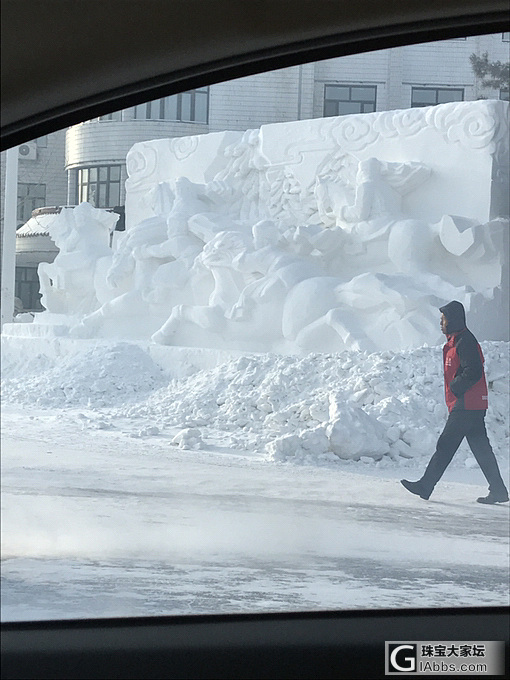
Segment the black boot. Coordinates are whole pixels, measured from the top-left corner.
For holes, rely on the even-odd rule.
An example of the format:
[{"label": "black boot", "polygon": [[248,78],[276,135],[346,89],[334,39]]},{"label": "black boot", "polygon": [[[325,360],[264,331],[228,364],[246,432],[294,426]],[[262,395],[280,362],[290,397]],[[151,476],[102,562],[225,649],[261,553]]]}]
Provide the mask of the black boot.
[{"label": "black boot", "polygon": [[481,497],[477,498],[477,502],[484,504],[492,504],[508,502],[509,500],[508,492],[504,492],[497,494],[490,490],[489,493],[486,497]]},{"label": "black boot", "polygon": [[407,490],[425,500],[428,500],[432,492],[433,491],[427,491],[423,486],[420,480],[414,482],[403,479],[401,483]]}]

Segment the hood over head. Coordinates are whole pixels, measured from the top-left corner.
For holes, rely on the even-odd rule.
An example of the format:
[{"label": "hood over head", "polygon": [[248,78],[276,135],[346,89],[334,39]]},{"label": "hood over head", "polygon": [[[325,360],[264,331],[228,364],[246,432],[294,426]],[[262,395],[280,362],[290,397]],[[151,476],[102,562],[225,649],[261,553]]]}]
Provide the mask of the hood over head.
[{"label": "hood over head", "polygon": [[447,333],[454,333],[466,328],[466,319],[464,306],[458,301],[454,300],[438,309],[444,314],[447,321]]}]

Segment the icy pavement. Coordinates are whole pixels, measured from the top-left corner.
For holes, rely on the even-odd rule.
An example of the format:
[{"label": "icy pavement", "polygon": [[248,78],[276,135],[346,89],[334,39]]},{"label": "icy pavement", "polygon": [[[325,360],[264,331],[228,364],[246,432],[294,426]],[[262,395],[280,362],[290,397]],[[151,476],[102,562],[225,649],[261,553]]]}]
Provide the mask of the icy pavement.
[{"label": "icy pavement", "polygon": [[185,450],[171,444],[172,432],[142,437],[130,437],[138,426],[95,429],[82,424],[88,413],[71,409],[36,410],[30,407],[5,406],[2,415],[2,620],[112,616],[437,606],[499,605],[508,603],[508,506],[481,506],[474,501],[486,488],[478,468],[452,467],[428,503],[407,493],[399,484],[399,477],[417,478],[422,461],[389,462],[384,467],[352,461],[324,462],[319,466],[273,461],[263,453],[204,443],[200,450]]}]

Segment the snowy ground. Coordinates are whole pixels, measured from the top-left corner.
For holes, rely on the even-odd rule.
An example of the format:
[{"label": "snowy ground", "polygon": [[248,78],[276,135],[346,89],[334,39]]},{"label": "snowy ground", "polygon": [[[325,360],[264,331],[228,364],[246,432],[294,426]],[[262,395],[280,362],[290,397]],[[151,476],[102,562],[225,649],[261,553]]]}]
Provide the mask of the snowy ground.
[{"label": "snowy ground", "polygon": [[[474,502],[486,490],[485,480],[464,446],[428,503],[406,492],[397,480],[419,478],[444,421],[439,348],[422,348],[413,352],[282,357],[252,354],[202,370],[173,356],[162,371],[144,348],[128,343],[83,343],[55,359],[50,352],[20,352],[16,343],[4,343],[2,431],[2,620],[109,616],[425,606],[496,605],[508,603],[508,504],[488,507]],[[490,390],[489,432],[504,475],[508,479],[508,343],[483,343]],[[360,432],[366,426],[373,436],[372,450],[365,450]],[[349,425],[348,432],[332,425],[336,420]]]}]

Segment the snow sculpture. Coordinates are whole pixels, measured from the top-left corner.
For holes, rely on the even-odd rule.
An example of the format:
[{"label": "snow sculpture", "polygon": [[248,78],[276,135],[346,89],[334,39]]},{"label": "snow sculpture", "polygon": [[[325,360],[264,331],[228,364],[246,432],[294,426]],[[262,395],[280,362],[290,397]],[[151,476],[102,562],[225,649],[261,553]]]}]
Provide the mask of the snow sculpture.
[{"label": "snow sculpture", "polygon": [[[233,260],[232,265],[237,271],[257,276],[255,280],[244,287],[230,314],[232,319],[241,320],[248,318],[256,305],[264,305],[269,302],[276,303],[280,309],[288,292],[299,282],[310,277],[320,275],[321,271],[317,264],[301,256],[292,254],[285,248],[285,244],[279,244],[279,232],[274,222],[267,220],[256,223],[253,227],[253,245],[251,249],[243,251]],[[294,241],[298,241],[295,235]]]},{"label": "snow sculpture", "polygon": [[48,226],[49,234],[60,250],[53,263],[41,262],[38,267],[42,305],[51,313],[75,316],[83,315],[93,310],[112,295],[105,281],[105,273],[111,259],[110,237],[119,215],[95,208],[87,203],[83,203],[74,209],[64,208]]},{"label": "snow sculpture", "polygon": [[[460,299],[471,312],[470,323],[481,339],[509,339],[504,320],[508,303],[508,208],[504,186],[508,179],[508,103],[496,101],[450,103],[434,107],[282,123],[249,130],[135,144],[127,156],[126,230],[112,253],[98,248],[97,226],[73,241],[62,229],[61,251],[50,271],[41,267],[43,299],[49,310],[80,317],[70,334],[81,337],[131,337],[163,344],[280,352],[400,349],[441,342],[436,308],[450,299]],[[72,252],[85,284],[70,276]],[[91,208],[77,207],[75,221],[87,212],[92,221]],[[44,312],[35,323],[44,323]]]},{"label": "snow sculpture", "polygon": [[[420,220],[406,218],[402,210],[402,197],[430,178],[430,169],[419,163],[387,163],[372,157],[358,163],[354,187],[337,182],[325,182],[321,177],[317,180],[319,212],[325,220],[343,228],[349,235],[339,253],[340,262],[329,266],[334,270],[344,270],[347,265],[345,261],[347,254],[355,271],[361,272],[368,266],[382,268],[387,264],[396,272],[412,275],[414,283],[423,282],[434,293],[443,298],[464,297],[464,291],[448,284],[430,270],[440,258],[440,248],[433,254],[437,232],[441,236],[444,230]],[[448,231],[449,239],[440,238],[443,245],[455,255],[459,249],[457,241],[463,237],[454,228]],[[349,203],[349,189],[354,196],[353,202]]]},{"label": "snow sculpture", "polygon": [[[108,335],[111,331],[133,338],[133,326],[142,323],[149,329],[155,330],[163,319],[158,317],[157,310],[151,309],[150,298],[158,298],[161,283],[155,280],[156,275],[164,279],[161,262],[167,262],[166,255],[171,256],[171,246],[175,245],[175,252],[187,244],[185,235],[186,225],[181,229],[179,218],[180,208],[179,201],[167,183],[159,183],[149,194],[149,202],[156,215],[148,218],[124,233],[119,241],[106,277],[108,284],[118,290],[118,295],[84,318],[70,330],[73,337],[92,337],[96,335]],[[174,236],[172,241],[168,236],[167,221],[172,225]],[[189,258],[184,251],[187,265],[191,266],[194,257]],[[173,287],[178,288],[181,282],[177,277]],[[200,248],[196,248],[194,255],[200,253]],[[174,263],[180,264],[173,256]]]},{"label": "snow sculpture", "polygon": [[[152,340],[165,344],[182,344],[175,339],[176,331],[185,332],[183,341],[193,346],[205,344],[221,345],[221,337],[225,335],[228,315],[240,292],[242,281],[232,265],[234,259],[242,253],[246,245],[245,237],[241,232],[225,231],[217,234],[205,245],[195,264],[197,269],[201,268],[209,272],[213,282],[213,289],[206,304],[184,305],[174,306],[168,319],[162,327],[152,336]],[[183,328],[187,321],[187,327]]]}]

